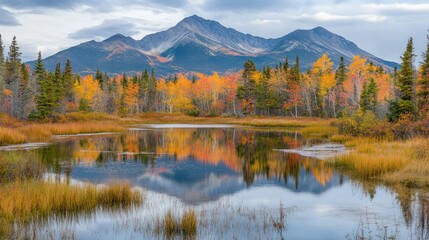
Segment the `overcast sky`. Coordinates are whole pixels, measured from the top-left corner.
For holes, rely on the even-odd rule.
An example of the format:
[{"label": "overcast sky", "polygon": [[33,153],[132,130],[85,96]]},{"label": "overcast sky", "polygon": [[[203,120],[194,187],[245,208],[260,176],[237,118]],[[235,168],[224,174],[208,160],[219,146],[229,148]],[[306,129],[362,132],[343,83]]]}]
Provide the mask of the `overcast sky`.
[{"label": "overcast sky", "polygon": [[296,29],[309,29],[321,26],[354,42],[363,49],[379,57],[399,62],[409,36],[414,38],[415,49],[419,59],[426,46],[426,35],[429,28],[429,2],[421,0],[394,2],[394,1],[317,0],[0,0],[0,33],[7,48],[13,36],[16,35],[25,61],[35,59],[40,49],[45,57],[67,48],[89,40],[102,40],[117,33],[139,39],[148,34],[168,29],[185,17],[195,14],[207,19],[215,20],[226,26],[242,32],[268,38],[276,38],[287,34]]}]

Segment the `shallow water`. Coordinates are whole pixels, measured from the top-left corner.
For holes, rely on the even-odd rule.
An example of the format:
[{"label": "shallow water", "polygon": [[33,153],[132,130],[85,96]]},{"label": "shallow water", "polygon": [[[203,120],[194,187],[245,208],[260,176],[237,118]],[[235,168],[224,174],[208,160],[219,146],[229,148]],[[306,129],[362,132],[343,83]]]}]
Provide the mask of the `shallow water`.
[{"label": "shallow water", "polygon": [[[180,215],[183,209],[194,209],[197,213],[199,224],[197,238],[210,239],[259,239],[354,239],[360,236],[375,239],[394,236],[398,239],[425,239],[427,226],[420,226],[422,222],[415,219],[423,216],[416,197],[407,207],[399,201],[396,193],[382,186],[369,190],[360,183],[338,173],[324,161],[287,151],[283,152],[274,149],[297,149],[327,142],[322,139],[316,140],[306,139],[298,133],[227,126],[169,125],[137,126],[123,135],[105,135],[55,139],[51,144],[39,149],[26,150],[47,165],[50,173],[75,182],[89,182],[97,184],[124,181],[141,190],[145,197],[144,205],[127,212],[116,213],[99,210],[95,215],[69,219],[51,219],[37,231],[40,238],[59,238],[64,235],[80,239],[159,239],[164,235],[155,233],[156,224],[169,209]],[[279,230],[273,227],[273,222],[278,221],[280,208],[286,212],[286,228]],[[413,213],[409,218],[407,211]]]}]

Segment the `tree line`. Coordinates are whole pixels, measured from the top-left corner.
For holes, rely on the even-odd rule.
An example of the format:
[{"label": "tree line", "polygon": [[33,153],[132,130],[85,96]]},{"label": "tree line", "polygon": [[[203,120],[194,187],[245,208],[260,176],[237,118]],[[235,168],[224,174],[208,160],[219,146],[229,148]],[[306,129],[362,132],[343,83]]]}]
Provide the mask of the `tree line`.
[{"label": "tree line", "polygon": [[179,112],[194,116],[217,116],[221,115],[244,116],[242,115],[333,117],[349,116],[357,113],[371,112],[381,118],[397,121],[401,116],[410,116],[415,119],[427,118],[429,110],[429,36],[427,48],[417,70],[413,65],[415,57],[412,38],[409,39],[406,49],[401,58],[402,62],[400,69],[387,70],[359,56],[355,56],[348,65],[342,57],[337,68],[326,53],[315,61],[312,67],[303,73],[300,68],[298,55],[290,65],[288,58],[274,67],[264,66],[259,70],[251,60],[245,62],[241,71],[224,75],[215,74],[209,75],[194,73],[191,77],[182,73],[166,78],[156,78],[154,69],[130,76],[123,74],[111,76],[98,70],[95,74],[83,76],[73,73],[71,63],[68,59],[63,69],[59,63],[53,72],[47,70],[44,65],[40,51],[34,69],[22,62],[20,49],[14,36],[6,57],[2,40],[0,34],[0,112],[21,119],[40,120],[52,118],[59,114],[78,111],[91,112],[104,112],[121,116],[146,112]]}]

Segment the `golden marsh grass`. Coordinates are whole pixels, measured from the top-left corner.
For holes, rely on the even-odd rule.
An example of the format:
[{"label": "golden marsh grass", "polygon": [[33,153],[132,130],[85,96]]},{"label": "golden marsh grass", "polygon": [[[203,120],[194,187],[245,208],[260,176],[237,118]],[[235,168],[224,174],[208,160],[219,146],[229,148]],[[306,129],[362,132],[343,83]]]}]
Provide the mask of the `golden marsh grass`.
[{"label": "golden marsh grass", "polygon": [[124,208],[140,204],[142,201],[141,193],[137,191],[133,191],[129,185],[113,185],[100,188],[96,186],[88,184],[82,185],[69,185],[64,183],[33,181],[26,181],[24,182],[14,182],[0,186],[0,215],[7,219],[21,219],[25,220],[34,217],[39,217],[48,216],[52,214],[82,213],[94,211],[98,207],[111,208],[124,207]]},{"label": "golden marsh grass", "polygon": [[345,145],[354,148],[349,153],[336,157],[333,161],[334,166],[344,170],[354,176],[365,179],[378,179],[393,183],[397,182],[410,183],[416,186],[429,186],[429,179],[426,177],[429,172],[429,156],[428,152],[429,146],[429,139],[417,138],[404,141],[383,141],[367,138],[353,138],[352,140],[346,141]]}]

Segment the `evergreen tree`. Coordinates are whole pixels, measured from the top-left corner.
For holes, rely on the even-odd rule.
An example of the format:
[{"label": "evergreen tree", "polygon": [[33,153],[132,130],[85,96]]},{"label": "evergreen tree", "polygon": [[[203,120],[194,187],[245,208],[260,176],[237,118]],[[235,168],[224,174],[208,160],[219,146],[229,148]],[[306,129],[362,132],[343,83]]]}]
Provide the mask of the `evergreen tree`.
[{"label": "evergreen tree", "polygon": [[407,44],[406,50],[401,58],[402,61],[401,68],[398,75],[398,87],[399,99],[390,102],[390,112],[388,118],[392,121],[396,121],[401,115],[410,114],[414,113],[414,88],[415,82],[413,64],[413,60],[414,56],[413,51],[413,41],[411,37]]},{"label": "evergreen tree", "polygon": [[29,87],[30,77],[29,68],[24,64],[22,64],[21,67],[20,82],[19,80],[18,98],[19,102],[18,105],[19,105],[17,118],[23,119],[26,118],[26,114],[27,114],[25,110],[27,105],[28,105],[31,98],[32,93],[29,92],[27,88]]},{"label": "evergreen tree", "polygon": [[346,68],[345,64],[344,59],[343,57],[340,57],[340,62],[335,74],[336,84],[337,86],[341,86],[345,80],[346,78]]},{"label": "evergreen tree", "polygon": [[101,71],[97,68],[96,75],[95,73],[95,78],[99,83],[102,90],[104,89],[102,88],[104,84],[103,83],[103,75]]},{"label": "evergreen tree", "polygon": [[19,93],[18,95],[20,81],[21,67],[21,53],[15,36],[14,36],[11,44],[9,50],[8,56],[8,60],[6,66],[6,78],[5,80],[6,84],[6,88],[12,91],[11,105],[9,111],[12,116],[18,117],[21,108],[20,104]]},{"label": "evergreen tree", "polygon": [[152,69],[150,78],[148,79],[147,90],[147,95],[148,109],[146,110],[151,111],[155,111],[156,109],[156,102],[157,98],[156,94],[157,88],[157,81],[155,75],[154,69]]},{"label": "evergreen tree", "polygon": [[64,113],[66,109],[65,108],[65,92],[63,76],[61,72],[61,66],[59,62],[56,66],[54,74],[53,82],[54,92],[54,105],[57,113]]},{"label": "evergreen tree", "polygon": [[74,76],[73,76],[71,63],[69,59],[67,59],[65,67],[63,73],[63,82],[65,99],[66,103],[75,102],[75,98],[73,89],[74,83]]},{"label": "evergreen tree", "polygon": [[4,48],[2,38],[0,33],[0,111],[2,112],[4,111],[3,107],[4,99],[3,92],[5,85],[4,79],[5,77],[5,65],[4,52]]},{"label": "evergreen tree", "polygon": [[[4,48],[2,38],[0,33],[0,90],[2,90],[4,86],[5,68],[4,50]],[[1,95],[1,91],[0,93]]]},{"label": "evergreen tree", "polygon": [[128,85],[128,79],[126,73],[124,72],[122,76],[122,82],[121,82],[123,87],[126,88]]},{"label": "evergreen tree", "polygon": [[419,99],[419,103],[420,115],[423,117],[428,117],[429,111],[429,35],[427,35],[427,41],[428,39],[426,51],[424,53],[423,57],[423,61],[421,64],[421,75],[418,83],[419,89],[417,93],[417,95]]},{"label": "evergreen tree", "polygon": [[256,109],[258,114],[268,115],[272,114],[274,110],[279,108],[280,102],[278,95],[275,92],[270,86],[269,84],[269,80],[271,77],[271,73],[270,75],[271,69],[268,67],[264,67],[263,70],[263,76],[259,83],[259,84],[256,85]]},{"label": "evergreen tree", "polygon": [[147,70],[146,68],[144,72],[143,72],[139,82],[140,93],[139,96],[141,102],[143,102],[142,106],[142,110],[147,111],[149,107],[149,105],[147,97],[147,91],[149,80],[149,75]]},{"label": "evergreen tree", "polygon": [[27,118],[29,113],[33,112],[36,108],[35,104],[35,100],[36,92],[35,93],[36,85],[34,80],[30,75],[30,68],[28,65],[22,64],[22,69],[21,73],[22,77],[22,97],[21,95],[23,107],[22,114],[23,118]]},{"label": "evergreen tree", "polygon": [[55,74],[47,72],[44,66],[42,61],[41,52],[39,52],[37,61],[35,66],[34,75],[35,80],[38,87],[38,93],[36,99],[36,111],[31,114],[31,118],[38,119],[42,119],[46,118],[53,113],[55,106],[56,98],[56,94],[54,83]]},{"label": "evergreen tree", "polygon": [[378,88],[374,78],[371,78],[369,83],[367,82],[364,83],[360,101],[359,104],[363,112],[368,111],[372,111],[374,114],[376,111],[378,90]]},{"label": "evergreen tree", "polygon": [[238,99],[245,101],[244,107],[243,112],[244,110],[244,114],[254,114],[255,96],[255,92],[256,84],[254,79],[253,78],[254,73],[256,72],[256,68],[254,63],[250,60],[248,60],[244,65],[244,69],[242,75],[242,84],[238,87],[237,91],[237,95]]},{"label": "evergreen tree", "polygon": [[285,64],[284,62],[283,69],[286,74],[289,70],[289,66],[288,59],[286,56],[285,60]]}]

